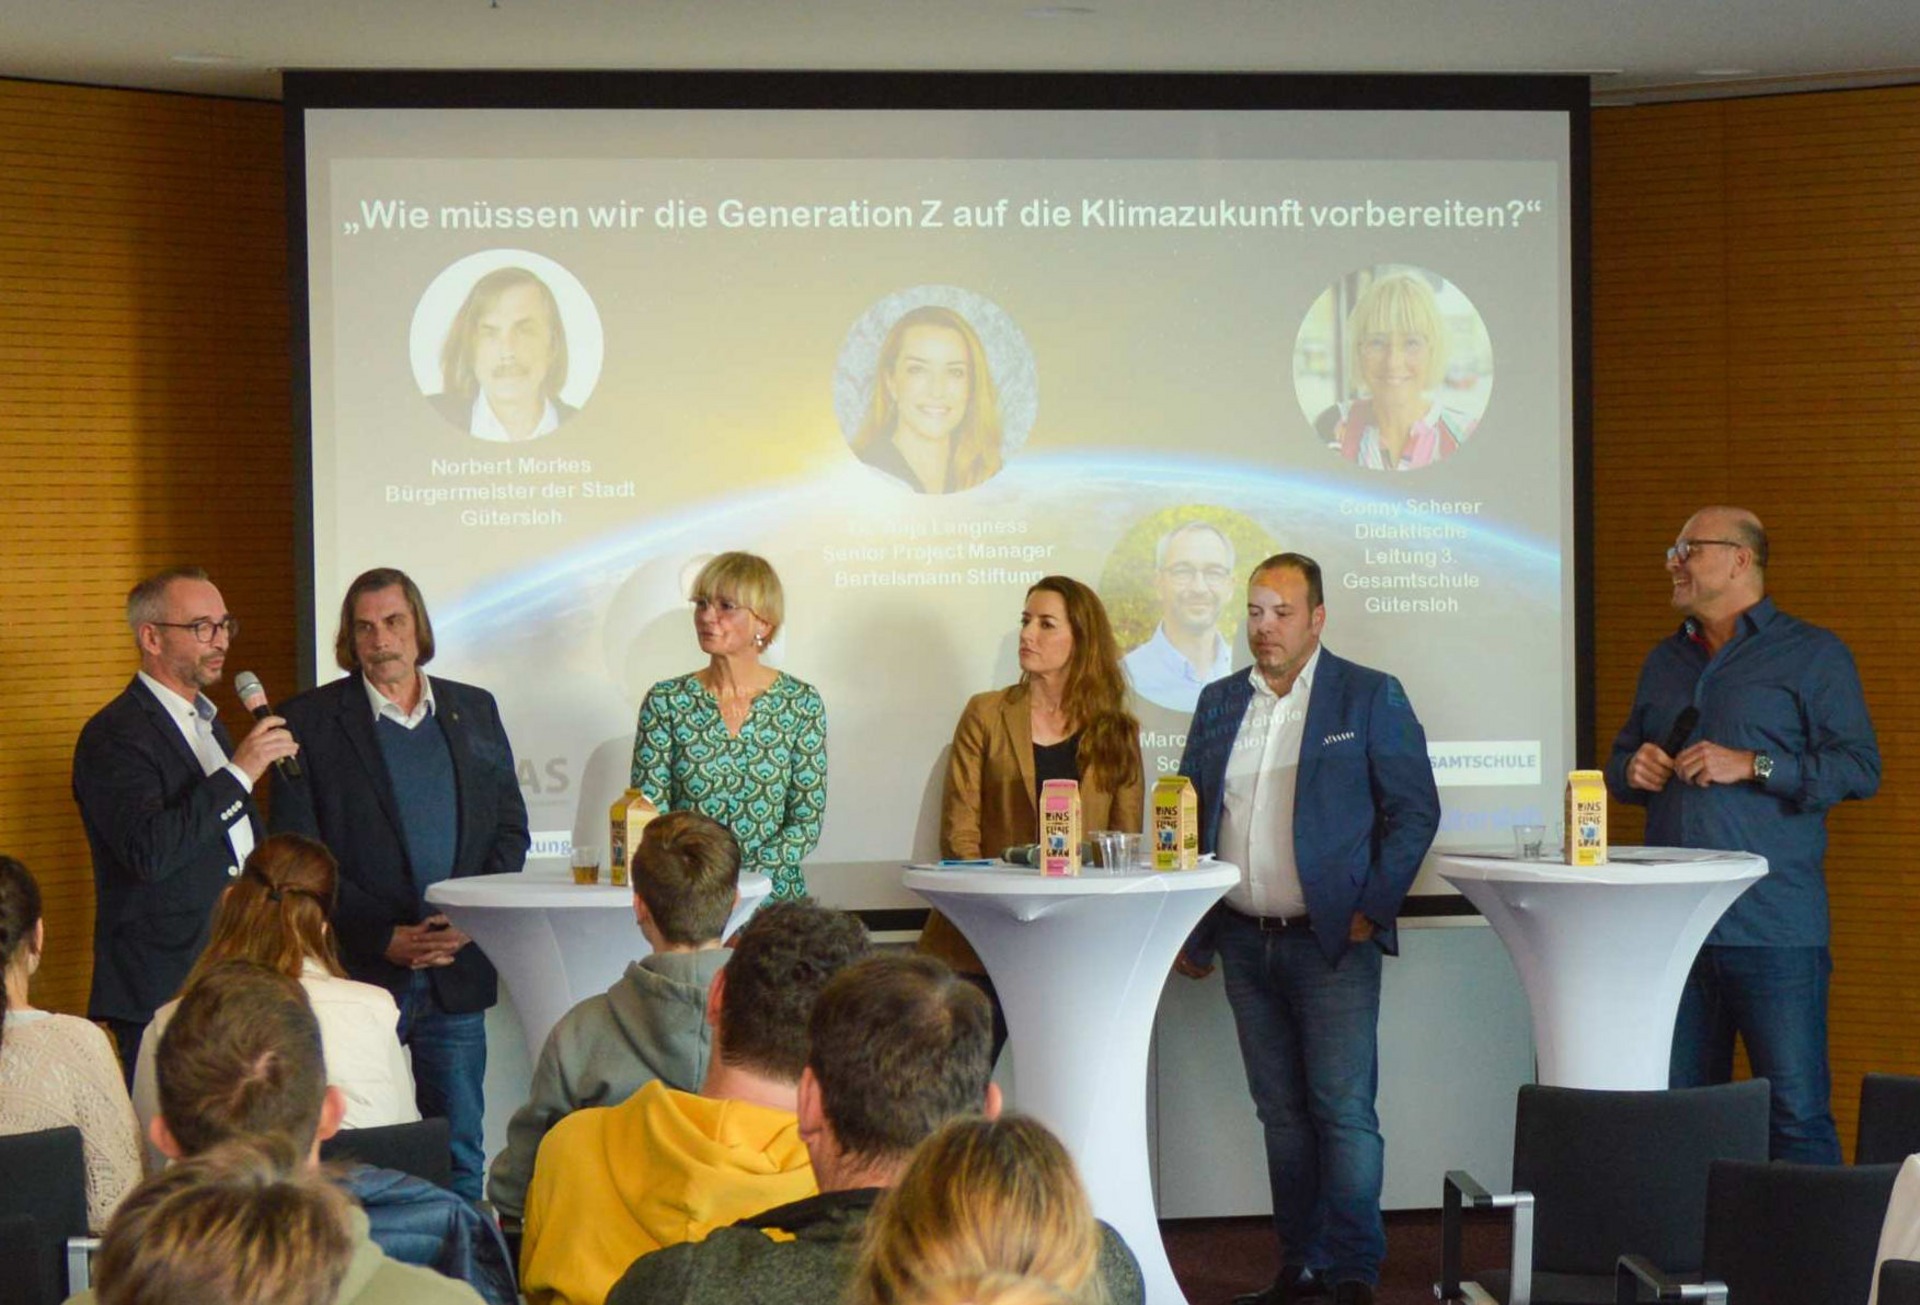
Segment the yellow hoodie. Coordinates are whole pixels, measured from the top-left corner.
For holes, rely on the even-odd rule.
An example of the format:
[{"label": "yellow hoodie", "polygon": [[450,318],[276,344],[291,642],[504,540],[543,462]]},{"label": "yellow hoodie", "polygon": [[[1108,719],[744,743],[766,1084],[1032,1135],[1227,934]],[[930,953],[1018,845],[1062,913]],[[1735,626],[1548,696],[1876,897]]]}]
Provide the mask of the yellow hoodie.
[{"label": "yellow hoodie", "polygon": [[816,1193],[816,1184],[794,1114],[742,1101],[713,1099],[673,1089],[655,1080],[618,1106],[578,1110],[560,1120],[541,1142],[527,1198],[521,1264],[521,1289],[531,1305],[599,1305],[633,1260],[663,1246],[703,1239],[713,1228]]}]

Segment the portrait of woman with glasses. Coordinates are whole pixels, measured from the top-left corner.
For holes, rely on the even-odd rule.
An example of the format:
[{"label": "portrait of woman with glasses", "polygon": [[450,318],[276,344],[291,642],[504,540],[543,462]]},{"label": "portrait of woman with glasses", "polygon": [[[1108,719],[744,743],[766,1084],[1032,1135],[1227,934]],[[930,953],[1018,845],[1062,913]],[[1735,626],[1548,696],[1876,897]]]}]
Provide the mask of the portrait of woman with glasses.
[{"label": "portrait of woman with glasses", "polygon": [[709,663],[702,669],[654,684],[641,705],[630,782],[662,811],[694,809],[729,827],[741,844],[741,871],[765,874],[772,880],[774,897],[798,897],[806,892],[801,862],[818,845],[826,795],[826,720],[821,697],[812,686],[761,661],[764,652],[777,636],[784,618],[783,590],[777,575],[767,560],[741,551],[716,555],[697,575],[691,587],[694,633]]}]

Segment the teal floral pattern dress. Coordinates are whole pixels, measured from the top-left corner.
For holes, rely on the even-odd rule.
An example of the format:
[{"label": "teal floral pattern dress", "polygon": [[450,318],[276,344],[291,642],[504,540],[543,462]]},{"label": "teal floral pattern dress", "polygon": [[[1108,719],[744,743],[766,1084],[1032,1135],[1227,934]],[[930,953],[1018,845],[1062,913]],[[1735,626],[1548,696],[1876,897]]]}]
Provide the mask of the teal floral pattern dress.
[{"label": "teal floral pattern dress", "polygon": [[753,703],[737,737],[729,734],[714,696],[691,674],[657,683],[649,692],[640,710],[630,781],[663,811],[693,809],[731,828],[742,847],[742,870],[771,877],[775,898],[799,897],[807,891],[800,862],[818,846],[825,804],[827,768],[824,705],[815,688],[783,672]]}]

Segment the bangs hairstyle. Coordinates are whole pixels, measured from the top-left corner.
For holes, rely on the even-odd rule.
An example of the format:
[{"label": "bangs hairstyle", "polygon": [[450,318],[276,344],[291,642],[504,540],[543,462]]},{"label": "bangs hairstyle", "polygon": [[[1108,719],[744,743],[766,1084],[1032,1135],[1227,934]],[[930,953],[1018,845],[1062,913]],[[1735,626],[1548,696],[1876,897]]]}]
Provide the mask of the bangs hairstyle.
[{"label": "bangs hairstyle", "polygon": [[448,393],[472,400],[479,387],[474,365],[481,320],[508,291],[527,284],[538,288],[547,318],[552,352],[541,390],[548,399],[557,398],[567,379],[569,360],[564,320],[553,292],[538,275],[522,267],[503,267],[488,273],[475,283],[449,327],[440,356],[443,387]]},{"label": "bangs hairstyle", "polygon": [[1347,325],[1350,374],[1357,385],[1364,374],[1360,366],[1365,339],[1371,334],[1411,334],[1421,336],[1427,343],[1424,387],[1438,386],[1445,372],[1448,355],[1448,333],[1432,289],[1420,278],[1404,273],[1394,273],[1375,280],[1363,291],[1349,316]]},{"label": "bangs hairstyle", "polygon": [[808,1056],[808,1023],[817,995],[837,973],[871,953],[867,930],[856,917],[803,898],[771,902],[758,909],[741,933],[723,971],[719,1039],[723,1064],[749,1070],[786,1083],[797,1083]]},{"label": "bangs hairstyle", "polygon": [[412,612],[418,656],[415,665],[424,666],[433,658],[435,646],[434,634],[423,595],[407,574],[397,568],[381,567],[362,572],[350,585],[342,602],[335,647],[336,664],[343,670],[351,672],[361,669],[353,637],[354,609],[360,596],[396,586],[400,587]]},{"label": "bangs hairstyle", "polygon": [[269,837],[248,855],[242,874],[225,890],[215,906],[208,943],[183,985],[189,987],[208,969],[224,961],[243,960],[298,980],[309,958],[320,963],[332,977],[346,978],[328,922],[337,903],[337,862],[326,846],[303,836],[283,833]]},{"label": "bangs hairstyle", "polygon": [[996,475],[1003,463],[1002,429],[996,391],[984,346],[966,318],[952,309],[930,304],[903,313],[888,332],[877,359],[868,410],[853,446],[857,453],[892,439],[898,425],[898,406],[888,389],[888,382],[898,362],[908,332],[915,327],[949,330],[959,335],[963,342],[968,366],[968,407],[953,435],[948,493],[971,488]]},{"label": "bangs hairstyle", "polygon": [[1114,790],[1142,777],[1138,720],[1124,708],[1127,685],[1116,641],[1103,604],[1094,590],[1066,576],[1048,575],[1036,582],[1027,593],[1029,599],[1037,592],[1053,593],[1063,601],[1072,638],[1062,705],[1070,730],[1082,734],[1075,758],[1083,780]]},{"label": "bangs hairstyle", "polygon": [[784,623],[784,597],[782,585],[771,564],[760,556],[740,551],[720,553],[703,566],[693,581],[689,595],[690,600],[727,600],[745,608],[771,627],[766,641],[771,644]]},{"label": "bangs hairstyle", "polygon": [[297,1162],[284,1145],[233,1143],[171,1165],[135,1188],[117,1209],[101,1241],[95,1272],[99,1305],[326,1305],[334,1299],[355,1255],[350,1201],[343,1191],[317,1173],[297,1172]]},{"label": "bangs hairstyle", "polygon": [[673,944],[698,945],[720,940],[736,901],[741,854],[737,839],[727,827],[691,809],[659,815],[645,826],[639,846],[632,855],[631,876],[634,893],[641,899],[664,939]]},{"label": "bangs hairstyle", "polygon": [[274,1139],[303,1157],[311,1151],[318,1128],[327,1085],[320,1028],[302,985],[285,975],[242,961],[224,961],[208,968],[186,989],[161,1039],[155,1057],[159,1112],[184,1154],[195,1155],[233,1139]]},{"label": "bangs hairstyle", "polygon": [[1084,1303],[1103,1297],[1097,1272],[1100,1234],[1084,1189],[1064,1146],[1043,1126],[1027,1117],[1007,1116],[999,1120],[967,1119],[950,1122],[918,1149],[898,1185],[880,1199],[871,1216],[848,1299],[854,1305],[906,1305],[920,1300],[934,1282],[998,1272],[1040,1278]]}]

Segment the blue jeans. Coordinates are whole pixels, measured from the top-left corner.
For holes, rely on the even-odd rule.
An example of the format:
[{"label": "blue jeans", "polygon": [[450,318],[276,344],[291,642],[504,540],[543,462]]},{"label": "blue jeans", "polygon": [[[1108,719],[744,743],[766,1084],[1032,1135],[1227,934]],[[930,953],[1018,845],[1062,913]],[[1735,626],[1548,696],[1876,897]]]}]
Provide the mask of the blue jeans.
[{"label": "blue jeans", "polygon": [[1709,946],[1703,947],[1689,974],[1678,1011],[1670,1064],[1670,1086],[1679,1088],[1731,1081],[1735,1033],[1744,1043],[1754,1076],[1768,1078],[1771,1088],[1770,1156],[1775,1160],[1828,1164],[1841,1164],[1841,1152],[1830,1104],[1831,1084],[1827,1050],[1827,1005],[1831,958],[1826,947]]},{"label": "blue jeans", "polygon": [[475,1203],[482,1199],[484,1179],[484,1083],[487,1055],[483,1012],[456,1014],[445,1013],[434,996],[428,974],[415,970],[402,1002],[398,1030],[400,1041],[411,1049],[417,1104],[423,1117],[445,1117],[449,1123],[451,1158],[451,1189]]},{"label": "blue jeans", "polygon": [[1234,911],[1222,909],[1216,942],[1251,1093],[1264,1132],[1275,1225],[1285,1267],[1313,1269],[1331,1282],[1354,1280],[1377,1284],[1386,1246],[1380,1203],[1385,1151],[1375,1109],[1382,951],[1373,943],[1351,944],[1337,965],[1329,964],[1307,927],[1269,933]]}]

